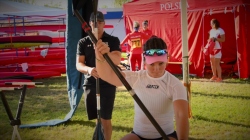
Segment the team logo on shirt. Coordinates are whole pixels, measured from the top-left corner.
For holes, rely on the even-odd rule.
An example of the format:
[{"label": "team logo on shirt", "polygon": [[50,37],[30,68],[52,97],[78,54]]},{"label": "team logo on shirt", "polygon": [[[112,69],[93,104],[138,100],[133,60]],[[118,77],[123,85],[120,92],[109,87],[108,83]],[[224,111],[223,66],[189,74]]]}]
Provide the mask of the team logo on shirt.
[{"label": "team logo on shirt", "polygon": [[159,85],[151,85],[149,84],[145,87],[147,88],[151,88],[158,89],[159,87]]}]

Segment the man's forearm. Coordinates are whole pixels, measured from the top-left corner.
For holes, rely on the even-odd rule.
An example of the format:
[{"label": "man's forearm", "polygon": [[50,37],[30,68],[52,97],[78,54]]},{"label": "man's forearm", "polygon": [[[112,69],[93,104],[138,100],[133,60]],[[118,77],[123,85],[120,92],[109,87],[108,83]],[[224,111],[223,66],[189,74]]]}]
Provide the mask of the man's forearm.
[{"label": "man's forearm", "polygon": [[76,67],[79,72],[86,74],[90,74],[90,73],[93,68],[89,67],[84,64],[80,63],[78,63]]}]

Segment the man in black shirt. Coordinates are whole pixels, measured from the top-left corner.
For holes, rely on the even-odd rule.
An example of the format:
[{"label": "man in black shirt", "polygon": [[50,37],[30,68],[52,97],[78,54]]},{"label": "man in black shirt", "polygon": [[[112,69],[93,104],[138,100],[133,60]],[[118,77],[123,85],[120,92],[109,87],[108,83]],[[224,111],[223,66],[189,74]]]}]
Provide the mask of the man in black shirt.
[{"label": "man in black shirt", "polygon": [[[79,40],[77,48],[77,52],[76,65],[77,70],[85,74],[85,78],[83,86],[84,91],[85,103],[89,120],[95,119],[97,118],[96,99],[96,78],[100,78],[98,74],[95,67],[96,65],[96,61],[101,61],[96,59],[95,55],[94,46],[89,36],[88,36]],[[111,122],[114,103],[115,97],[116,87],[100,79],[100,97],[101,115],[101,119],[104,131],[105,140],[111,140],[112,130],[112,126]],[[105,24],[103,12],[102,14],[99,10],[97,14],[98,41],[100,39],[110,47],[110,53],[115,54],[115,57],[110,57],[114,64],[116,65],[120,64],[121,56],[120,42],[118,38],[110,35],[105,32],[104,29]],[[94,32],[94,14],[92,13],[90,17],[90,25],[92,29],[92,32]],[[105,60],[100,63],[107,63]]]}]

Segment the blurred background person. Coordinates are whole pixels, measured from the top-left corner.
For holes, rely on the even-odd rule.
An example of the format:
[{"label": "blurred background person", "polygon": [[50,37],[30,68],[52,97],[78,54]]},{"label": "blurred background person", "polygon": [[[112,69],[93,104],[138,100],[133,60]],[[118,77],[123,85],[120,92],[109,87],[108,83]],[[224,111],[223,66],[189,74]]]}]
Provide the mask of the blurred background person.
[{"label": "blurred background person", "polygon": [[210,23],[210,24],[212,28],[209,32],[209,37],[208,41],[213,40],[215,43],[213,54],[210,54],[211,70],[212,68],[213,75],[211,79],[209,80],[213,81],[220,82],[222,81],[222,72],[220,64],[221,58],[222,56],[221,47],[220,43],[225,41],[225,33],[223,29],[221,27],[220,29],[220,24],[218,20],[216,19],[212,19]]},{"label": "blurred background person", "polygon": [[145,35],[152,36],[153,35],[151,30],[148,29],[148,20],[144,20],[142,23],[142,26],[143,28],[141,32],[147,34]]},{"label": "blurred background person", "polygon": [[[142,61],[142,52],[143,40],[148,40],[150,36],[147,35],[139,31],[140,24],[136,21],[134,21],[133,26],[134,31],[128,34],[127,34],[123,41],[122,41],[120,45],[122,46],[126,43],[128,43],[128,46],[130,46],[130,50],[128,50],[129,54],[129,58],[130,70],[134,71],[139,70],[141,69]],[[136,68],[137,67],[139,68]]]}]

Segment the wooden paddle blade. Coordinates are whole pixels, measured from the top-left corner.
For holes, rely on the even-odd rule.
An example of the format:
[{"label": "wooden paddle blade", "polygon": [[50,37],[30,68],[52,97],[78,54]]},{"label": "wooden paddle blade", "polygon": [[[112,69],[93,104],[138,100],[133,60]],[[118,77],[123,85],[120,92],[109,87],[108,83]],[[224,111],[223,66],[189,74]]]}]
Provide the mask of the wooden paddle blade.
[{"label": "wooden paddle blade", "polygon": [[98,124],[96,126],[93,136],[92,140],[105,140],[104,136],[104,132],[102,126],[102,125],[99,121]]}]

